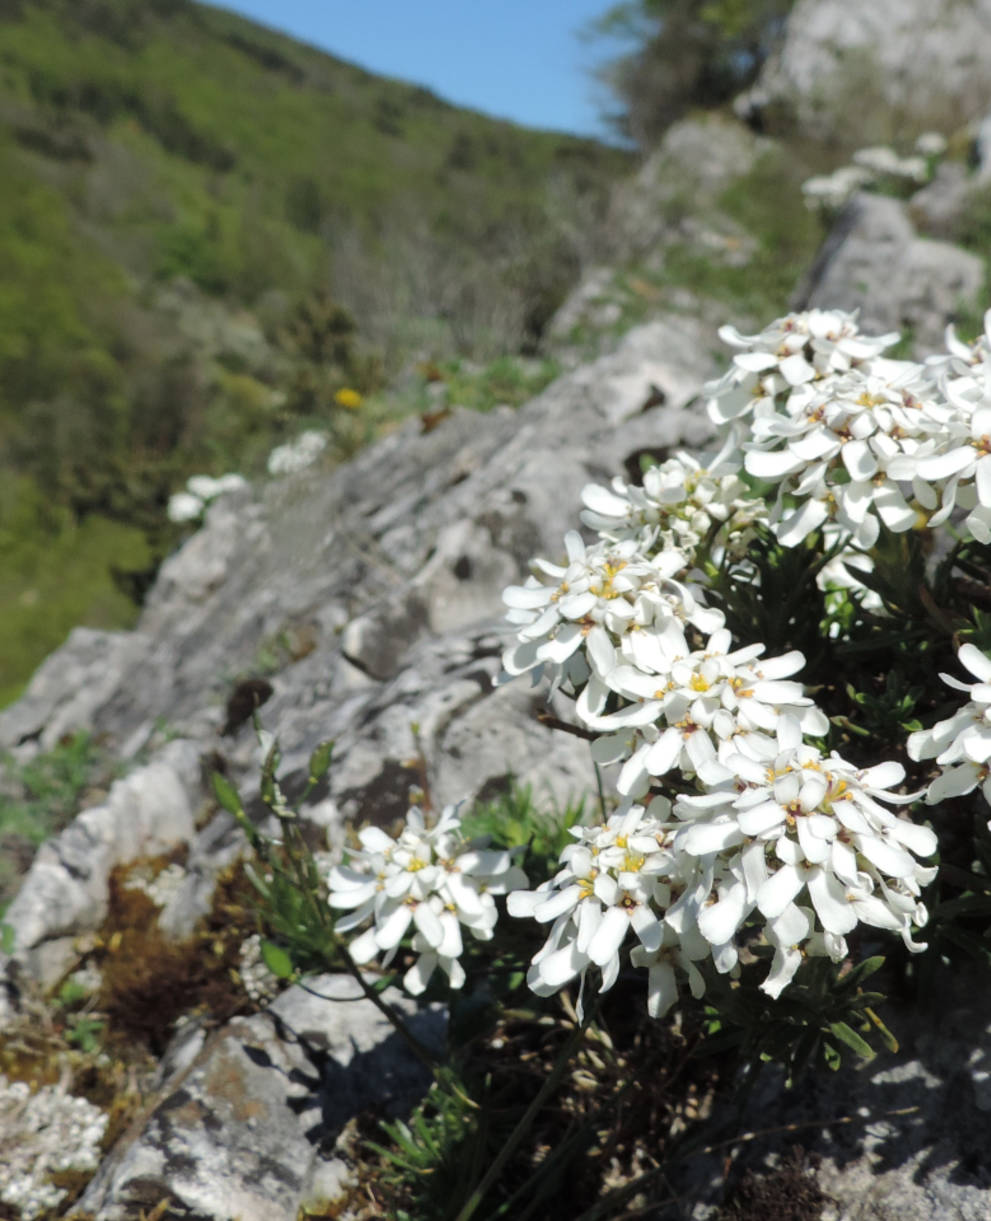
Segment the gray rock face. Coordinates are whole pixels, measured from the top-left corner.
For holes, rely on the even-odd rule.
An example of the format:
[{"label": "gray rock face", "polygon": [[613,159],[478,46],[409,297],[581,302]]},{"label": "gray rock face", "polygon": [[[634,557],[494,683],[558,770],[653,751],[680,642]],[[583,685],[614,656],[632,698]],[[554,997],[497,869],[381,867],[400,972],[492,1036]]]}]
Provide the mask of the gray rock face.
[{"label": "gray rock face", "polygon": [[[297,986],[284,993],[263,1013],[234,1020],[216,1033],[185,1048],[151,1110],[107,1158],[77,1207],[100,1221],[130,1221],[165,1200],[196,1221],[296,1221],[300,1206],[340,1192],[349,1175],[346,1164],[335,1150],[344,1125],[373,1100],[391,1114],[407,1109],[429,1085],[429,1072],[349,976],[321,976],[308,985],[319,997]],[[436,1052],[443,1041],[443,1016],[431,1011],[418,1012],[410,1000],[391,990],[384,998],[402,1014],[414,1036]]]},{"label": "gray rock face", "polygon": [[55,983],[75,957],[71,942],[78,933],[98,928],[106,915],[109,875],[115,866],[144,856],[160,854],[192,838],[195,812],[200,803],[199,750],[190,742],[176,741],[166,746],[154,761],[113,784],[104,804],[82,812],[64,832],[41,846],[21,889],[4,915],[13,932],[13,951],[28,974],[47,986]]},{"label": "gray rock face", "polygon": [[823,307],[860,310],[860,325],[866,330],[880,333],[892,330],[910,333],[919,353],[941,349],[946,325],[955,318],[962,307],[971,307],[978,301],[985,282],[982,260],[951,244],[917,237],[903,204],[889,197],[861,194],[853,198],[838,220],[797,299],[796,308]]},{"label": "gray rock face", "polygon": [[693,1202],[693,1221],[714,1221],[730,1181],[738,1181],[745,1171],[771,1176],[797,1145],[808,1155],[814,1179],[833,1202],[822,1209],[822,1221],[985,1221],[991,1214],[991,1172],[986,1153],[987,1111],[987,1070],[991,1062],[991,1029],[988,1025],[988,980],[977,965],[948,986],[942,981],[937,999],[924,993],[886,1006],[882,1014],[901,1044],[899,1053],[883,1053],[868,1066],[806,1075],[793,1089],[786,1089],[779,1069],[765,1069],[731,1135],[749,1134],[728,1156],[726,1147],[708,1157],[685,1161],[683,1182],[677,1184]]},{"label": "gray rock face", "polygon": [[[290,795],[304,783],[310,751],[328,737],[336,741],[335,761],[313,818],[339,839],[346,819],[386,823],[407,809],[409,788],[427,776],[435,802],[445,804],[505,789],[514,779],[561,803],[593,790],[594,778],[585,744],[536,722],[539,701],[525,680],[495,689],[503,646],[501,590],[521,578],[532,554],[560,555],[563,535],[576,521],[582,485],[623,471],[625,461],[642,449],[698,443],[709,433],[704,413],[687,407],[713,369],[711,335],[691,319],[670,317],[631,334],[616,353],[563,378],[520,412],[456,413],[431,432],[412,422],[329,475],[309,474],[270,485],[260,498],[232,494],[211,506],[205,525],[164,565],[136,632],[113,637],[77,634],[39,670],[24,699],[3,714],[0,746],[69,729],[90,729],[123,758],[145,745],[163,720],[183,739],[115,788],[105,808],[88,811],[42,851],[6,918],[15,926],[18,957],[28,974],[50,983],[67,967],[73,933],[98,926],[105,910],[107,877],[114,864],[192,840],[186,877],[160,917],[164,928],[181,935],[208,907],[213,878],[242,848],[235,829],[223,815],[194,837],[192,811],[201,801],[199,757],[219,750],[248,800],[256,789],[261,756],[250,720],[224,737],[225,704],[239,678],[254,675],[276,642],[304,635],[308,643],[268,676],[274,689],[261,718],[279,736]],[[642,411],[654,386],[663,392],[665,404]]]},{"label": "gray rock face", "polygon": [[63,735],[89,722],[95,709],[111,695],[121,668],[141,646],[131,633],[101,631],[77,626],[70,634],[65,644],[46,659],[33,676],[28,692],[15,704],[0,712],[0,740],[8,749],[35,741],[41,750],[50,750]]},{"label": "gray rock face", "polygon": [[[706,215],[713,212],[718,196],[735,180],[746,174],[769,144],[740,124],[718,114],[688,117],[671,125],[657,149],[647,157],[637,175],[617,191],[610,218],[617,245],[625,256],[652,250],[659,242],[673,238],[692,240],[703,231]],[[721,217],[722,227],[727,228],[727,218]]]},{"label": "gray rock face", "polygon": [[943,162],[938,168],[932,181],[909,199],[909,213],[914,223],[929,236],[940,238],[952,237],[968,204],[972,188],[972,181],[963,165],[956,162]]},{"label": "gray rock face", "polygon": [[782,46],[767,62],[754,89],[745,98],[740,109],[763,116],[765,122],[795,124],[806,134],[852,147],[914,136],[924,130],[952,131],[970,119],[986,114],[991,102],[991,0],[877,0],[867,5],[858,0],[798,0],[788,19]]}]

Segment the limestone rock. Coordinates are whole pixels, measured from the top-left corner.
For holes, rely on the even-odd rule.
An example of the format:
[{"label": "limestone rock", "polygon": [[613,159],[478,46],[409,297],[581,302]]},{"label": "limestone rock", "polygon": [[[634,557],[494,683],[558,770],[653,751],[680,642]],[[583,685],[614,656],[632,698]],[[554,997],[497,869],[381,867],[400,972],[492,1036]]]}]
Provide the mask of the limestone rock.
[{"label": "limestone rock", "polygon": [[[173,1071],[149,1113],[111,1152],[76,1207],[100,1221],[132,1221],[164,1200],[194,1221],[295,1221],[301,1206],[347,1182],[348,1169],[335,1147],[344,1125],[372,1102],[392,1115],[408,1110],[429,1086],[429,1073],[351,977],[326,975],[283,993],[268,1009],[248,1018],[238,1018],[173,1061]],[[443,1039],[443,1015],[431,1010],[418,1011],[409,999],[391,990],[384,995],[420,1041],[436,1052]]]},{"label": "limestone rock", "polygon": [[972,189],[972,183],[965,167],[957,162],[943,162],[938,168],[932,181],[909,199],[909,213],[914,223],[929,236],[940,238],[953,238],[960,219],[967,207]]},{"label": "limestone rock", "polygon": [[[192,810],[210,795],[200,788],[201,761],[219,753],[248,802],[256,791],[262,756],[250,721],[224,731],[227,699],[238,680],[257,674],[261,659],[281,657],[276,672],[264,671],[273,691],[261,712],[264,725],[279,735],[290,799],[305,786],[309,754],[324,739],[336,740],[335,760],[311,817],[339,843],[346,820],[388,823],[407,809],[409,789],[426,781],[441,806],[529,783],[538,797],[564,804],[594,789],[586,744],[536,721],[544,697],[525,681],[494,687],[508,636],[502,626],[501,589],[521,578],[531,555],[560,555],[564,533],[576,523],[582,485],[623,472],[639,452],[697,444],[709,434],[708,421],[692,402],[713,368],[711,332],[691,318],[669,316],[630,334],[615,353],[562,378],[520,412],[456,413],[428,433],[415,420],[330,474],[315,470],[269,485],[264,495],[232,494],[211,506],[204,526],[164,565],[135,633],[91,640],[95,653],[79,662],[81,636],[47,661],[25,699],[3,714],[0,746],[58,729],[89,729],[122,758],[132,754],[163,721],[183,739],[114,789],[105,807],[84,813],[59,839],[44,847],[9,912],[26,974],[49,983],[66,967],[75,932],[98,926],[106,907],[106,881],[113,864],[181,840],[192,840],[185,877],[159,917],[162,927],[180,937],[209,907],[215,876],[243,850],[240,834],[224,814],[193,835]],[[307,647],[296,655],[283,646],[299,623],[307,624]]]},{"label": "limestone rock", "polygon": [[[681,119],[669,128],[655,152],[650,153],[633,179],[619,188],[609,217],[617,243],[625,257],[653,249],[659,243],[676,236],[682,241],[696,237],[706,221],[710,223],[719,197],[733,182],[746,174],[769,145],[740,123],[715,113]],[[720,222],[724,228],[729,224],[724,216]]]},{"label": "limestone rock", "polygon": [[925,130],[953,131],[968,120],[986,114],[991,103],[991,0],[944,1],[916,0],[798,0],[788,17],[783,40],[738,108],[773,131],[776,126],[795,127],[803,134],[851,148],[913,137]]},{"label": "limestone rock", "polygon": [[823,1207],[822,1221],[984,1221],[991,1213],[991,1175],[986,1158],[987,1096],[984,1073],[991,1062],[991,1030],[987,1021],[989,990],[986,975],[977,964],[948,985],[943,983],[936,1003],[924,993],[887,1004],[881,1014],[902,1045],[899,1053],[882,1052],[873,1063],[859,1068],[846,1064],[838,1073],[808,1073],[793,1089],[786,1088],[781,1071],[766,1069],[751,1095],[737,1130],[754,1134],[735,1148],[728,1184],[726,1150],[684,1165],[685,1180],[677,1185],[693,1200],[692,1221],[715,1221],[728,1187],[745,1173],[773,1174],[795,1145],[808,1154],[815,1182],[835,1203]]},{"label": "limestone rock", "polygon": [[56,982],[73,958],[72,940],[79,933],[98,928],[107,913],[109,875],[114,867],[142,856],[159,854],[192,838],[200,785],[199,751],[189,742],[176,741],[168,745],[155,760],[113,784],[104,804],[84,811],[62,833],[41,846],[20,890],[3,917],[13,931],[14,955],[28,975],[47,986]]},{"label": "limestone rock", "polygon": [[13,705],[0,712],[0,742],[9,749],[32,743],[43,752],[51,749],[65,733],[91,723],[94,712],[111,694],[127,661],[141,650],[139,638],[133,633],[100,631],[78,626],[70,634],[65,644],[45,660],[34,675],[24,695]]},{"label": "limestone rock", "polygon": [[860,310],[860,324],[865,330],[880,333],[895,330],[912,335],[916,352],[925,353],[942,348],[945,327],[962,309],[976,304],[984,287],[984,269],[981,259],[951,244],[917,237],[904,205],[893,198],[858,193],[840,216],[796,300],[796,308],[822,307]]}]

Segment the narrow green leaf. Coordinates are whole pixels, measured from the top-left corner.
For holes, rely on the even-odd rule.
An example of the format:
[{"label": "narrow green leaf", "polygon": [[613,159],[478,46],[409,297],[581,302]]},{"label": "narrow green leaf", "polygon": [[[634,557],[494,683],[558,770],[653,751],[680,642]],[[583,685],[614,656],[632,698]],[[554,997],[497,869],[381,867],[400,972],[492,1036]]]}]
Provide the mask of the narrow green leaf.
[{"label": "narrow green leaf", "polygon": [[866,979],[877,972],[883,965],[885,960],[884,956],[878,955],[864,960],[856,966],[837,982],[837,991],[849,990],[859,985]]},{"label": "narrow green leaf", "polygon": [[237,790],[221,773],[214,771],[212,777],[212,783],[214,792],[220,805],[234,816],[238,817],[244,814],[243,805]]},{"label": "narrow green leaf", "polygon": [[829,1028],[834,1037],[850,1048],[861,1058],[868,1061],[875,1058],[875,1052],[865,1040],[845,1022],[839,1021],[830,1024]]},{"label": "narrow green leaf", "polygon": [[290,979],[294,972],[292,960],[286,950],[267,940],[261,940],[261,956],[266,966],[278,979]]}]

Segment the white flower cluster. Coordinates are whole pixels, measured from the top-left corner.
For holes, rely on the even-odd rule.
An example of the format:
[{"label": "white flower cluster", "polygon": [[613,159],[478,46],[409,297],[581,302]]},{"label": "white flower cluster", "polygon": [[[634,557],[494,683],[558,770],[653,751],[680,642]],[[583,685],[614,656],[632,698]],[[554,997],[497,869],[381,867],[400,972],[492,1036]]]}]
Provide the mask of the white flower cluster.
[{"label": "white flower cluster", "polygon": [[770,518],[779,541],[791,547],[813,531],[831,525],[845,532],[856,547],[867,550],[876,542],[882,527],[899,533],[920,525],[941,526],[957,507],[967,511],[965,526],[980,542],[991,542],[991,313],[985,317],[985,335],[971,347],[948,335],[949,354],[923,364],[885,359],[880,353],[898,336],[861,337],[852,314],[812,311],[778,321],[756,336],[743,336],[726,327],[719,334],[739,350],[727,375],[707,387],[710,419],[729,429],[730,440],[749,475],[778,486]]},{"label": "white flower cluster", "polygon": [[237,973],[244,991],[255,1004],[262,1006],[276,998],[280,990],[280,980],[267,968],[262,955],[262,938],[257,934],[253,934],[242,942],[238,953]]},{"label": "white flower cluster", "polygon": [[404,985],[414,996],[423,992],[438,966],[448,976],[451,987],[460,988],[466,976],[459,960],[463,950],[462,925],[478,940],[491,940],[498,915],[493,896],[527,885],[526,875],[513,863],[510,851],[487,850],[484,841],[464,842],[460,817],[454,807],[446,807],[433,827],[428,827],[421,809],[411,808],[397,840],[376,827],[365,827],[358,833],[362,849],[350,853],[348,863],[331,868],[328,880],[330,906],[349,911],[335,923],[337,933],[347,933],[370,921],[370,926],[350,943],[350,954],[361,965],[383,954],[383,965],[390,963],[407,933],[412,931],[411,949],[419,956],[404,977]]},{"label": "white flower cluster", "polygon": [[958,660],[977,681],[969,685],[946,673],[940,676],[952,688],[967,693],[970,698],[953,716],[939,722],[930,729],[912,733],[908,740],[908,754],[914,760],[935,759],[941,771],[927,788],[926,800],[931,804],[970,793],[979,787],[986,802],[991,806],[991,661],[975,645],[963,644],[958,653]]},{"label": "white flower cluster", "polygon": [[578,841],[563,850],[559,873],[532,891],[514,891],[507,900],[510,914],[552,924],[547,939],[532,961],[527,983],[537,995],[548,996],[578,976],[583,984],[590,964],[601,969],[603,992],[612,986],[619,975],[623,944],[631,941],[630,960],[634,965],[649,967],[648,1006],[653,1016],[662,1016],[677,999],[676,967],[687,975],[694,996],[704,994],[704,981],[695,963],[708,955],[711,947],[699,931],[692,907],[701,907],[700,894],[713,879],[700,877],[697,860],[677,850],[668,802],[657,798],[646,811],[641,805],[629,805],[598,826],[573,828],[571,833]]},{"label": "white flower cluster", "polygon": [[852,157],[852,163],[838,167],[831,174],[814,176],[804,182],[801,189],[807,206],[831,212],[838,211],[857,190],[890,184],[916,186],[926,183],[932,174],[932,162],[946,152],[947,139],[939,132],[926,132],[919,136],[915,145],[915,154],[903,157],[887,146],[870,147],[857,150]]},{"label": "white flower cluster", "polygon": [[0,1178],[0,1201],[14,1209],[24,1221],[29,1221],[58,1207],[67,1192],[50,1181],[53,1174],[68,1170],[87,1171],[97,1169],[101,1154],[100,1147],[109,1117],[85,1099],[67,1093],[57,1085],[45,1086],[33,1091],[26,1082],[12,1082],[0,1075],[0,1140],[4,1173]]},{"label": "white flower cluster", "polygon": [[277,447],[270,453],[267,462],[267,472],[273,476],[296,474],[314,464],[326,448],[328,441],[326,434],[315,430],[307,430],[293,441]]},{"label": "white flower cluster", "polygon": [[621,477],[614,478],[609,489],[589,484],[582,490],[582,523],[598,532],[601,538],[619,542],[635,541],[647,553],[677,549],[691,556],[706,542],[717,560],[728,547],[734,555],[742,554],[750,540],[752,525],[767,518],[764,503],[749,496],[736,466],[714,462],[706,466],[683,451],[644,472],[642,487],[627,484]]},{"label": "white flower cluster", "polygon": [[198,520],[203,514],[210,503],[224,494],[249,486],[242,475],[234,473],[230,473],[217,478],[205,475],[194,475],[187,480],[186,489],[171,496],[167,506],[167,515],[172,522],[181,523]]},{"label": "white flower cluster", "polygon": [[515,676],[537,668],[554,670],[576,687],[592,673],[601,677],[612,668],[617,651],[631,660],[648,627],[651,635],[670,634],[678,640],[686,623],[705,633],[723,625],[722,613],[704,606],[701,589],[686,573],[687,555],[675,547],[652,554],[643,550],[637,538],[627,538],[615,543],[606,537],[588,548],[576,531],[566,534],[567,564],[557,565],[541,559],[532,562],[533,573],[524,586],[511,586],[503,593],[511,622],[518,626],[518,643],[504,654],[503,663],[507,674]]},{"label": "white flower cluster", "polygon": [[780,719],[776,739],[765,739],[764,758],[741,754],[728,757],[725,778],[700,795],[680,797],[672,807],[659,797],[647,808],[628,804],[603,825],[572,830],[579,842],[564,849],[558,874],[532,891],[509,895],[509,913],[552,924],[547,940],[533,960],[527,982],[538,995],[548,995],[595,965],[601,971],[603,992],[616,981],[625,944],[632,966],[648,967],[648,1009],[658,1017],[678,999],[678,974],[684,974],[693,996],[703,995],[705,984],[697,964],[709,957],[720,974],[735,970],[739,959],[738,937],[746,920],[756,914],[763,919],[763,935],[774,951],[771,969],[760,988],[776,998],[792,979],[804,956],[825,955],[840,962],[848,953],[845,937],[860,923],[899,933],[911,951],[924,949],[911,935],[928,920],[919,892],[935,876],[935,868],[920,865],[913,855],[929,856],[937,849],[934,832],[898,817],[882,803],[904,804],[914,799],[887,791],[904,778],[903,769],[895,762],[858,770],[834,753],[827,758],[803,740],[799,723],[786,715]]},{"label": "white flower cluster", "polygon": [[[896,815],[890,808],[916,799],[892,791],[905,777],[895,762],[861,769],[807,741],[827,734],[829,721],[795,678],[806,663],[799,651],[766,658],[763,644],[736,645],[719,610],[706,605],[704,567],[719,555],[745,567],[744,545],[757,521],[769,522],[784,545],[794,545],[816,528],[842,548],[824,576],[830,587],[864,589],[856,579],[882,529],[906,530],[927,514],[946,516],[978,471],[954,458],[955,489],[937,488],[926,461],[953,451],[948,395],[972,404],[991,344],[954,348],[943,362],[927,366],[889,360],[882,354],[898,337],[861,335],[854,315],[817,310],[782,318],[755,336],[726,327],[719,334],[737,350],[727,375],[707,387],[710,415],[723,434],[721,454],[704,465],[683,454],[645,474],[643,488],[620,481],[584,489],[582,523],[599,535],[591,544],[572,531],[566,538],[567,562],[534,561],[529,581],[503,593],[515,638],[502,659],[508,675],[547,670],[574,699],[574,718],[594,735],[592,756],[599,765],[618,765],[619,812],[600,826],[577,830],[554,879],[508,898],[509,912],[552,925],[528,973],[531,988],[544,995],[597,967],[605,989],[616,979],[627,947],[630,965],[648,967],[650,1012],[663,1013],[676,999],[679,972],[695,996],[704,988],[703,960],[722,973],[735,970],[743,941],[762,937],[774,956],[762,989],[775,998],[791,981],[804,955],[847,956],[846,935],[860,924],[898,933],[913,952],[924,948],[912,934],[928,920],[920,895],[936,870],[919,862],[937,850],[934,832]],[[746,476],[779,484],[770,512],[747,488]],[[678,800],[649,799],[673,773]]]}]

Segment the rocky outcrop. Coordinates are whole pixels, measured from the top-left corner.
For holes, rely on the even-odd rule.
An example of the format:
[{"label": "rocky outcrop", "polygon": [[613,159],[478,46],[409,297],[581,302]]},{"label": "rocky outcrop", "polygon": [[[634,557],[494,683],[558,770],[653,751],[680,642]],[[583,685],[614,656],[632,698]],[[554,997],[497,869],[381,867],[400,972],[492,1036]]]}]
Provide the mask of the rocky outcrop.
[{"label": "rocky outcrop", "polygon": [[[351,977],[326,975],[286,991],[262,1013],[234,1020],[209,1036],[195,1026],[180,1038],[165,1061],[166,1076],[151,1106],[103,1164],[76,1209],[100,1221],[129,1221],[167,1202],[169,1214],[211,1221],[296,1221],[300,1208],[338,1198],[349,1178],[342,1135],[346,1124],[373,1101],[386,1115],[407,1109],[429,1086],[429,1073]],[[440,1012],[416,1010],[415,1004],[391,989],[384,999],[402,1015],[414,1037],[435,1053],[443,1043],[444,1020]]]},{"label": "rocky outcrop", "polygon": [[921,238],[916,234],[903,203],[887,196],[858,194],[840,216],[804,286],[799,289],[795,302],[796,308],[821,307],[860,310],[860,325],[872,332],[898,331],[911,337],[915,351],[922,354],[941,348],[946,325],[964,311],[976,308],[985,283],[983,260],[949,243]]},{"label": "rocky outcrop", "polygon": [[798,0],[789,16],[781,45],[766,63],[755,86],[737,103],[737,111],[769,130],[795,129],[812,138],[849,147],[912,137],[926,130],[951,131],[987,113],[991,100],[991,0],[958,0],[943,4],[917,0]]},{"label": "rocky outcrop", "polygon": [[[209,794],[201,787],[200,758],[225,767],[248,795],[257,788],[261,752],[249,717],[231,716],[245,681],[263,675],[272,692],[260,715],[280,739],[290,796],[305,780],[309,755],[320,740],[336,740],[335,762],[311,817],[337,840],[346,820],[387,822],[406,811],[409,788],[427,778],[438,805],[496,793],[514,782],[533,785],[540,798],[562,802],[594,790],[594,778],[584,743],[546,728],[535,719],[541,702],[525,681],[495,688],[503,642],[501,590],[519,578],[532,554],[558,555],[577,514],[582,484],[621,472],[641,452],[698,443],[708,434],[707,420],[690,404],[713,367],[711,337],[692,319],[668,318],[632,333],[614,354],[564,377],[520,412],[456,413],[429,432],[416,419],[329,475],[304,475],[271,484],[257,495],[234,493],[211,506],[205,525],[164,565],[136,632],[112,636],[79,632],[42,667],[23,699],[0,717],[0,744],[24,756],[67,729],[88,729],[123,759],[152,750],[152,762],[115,787],[105,807],[87,812],[42,851],[8,914],[23,971],[50,985],[70,964],[72,938],[104,919],[106,881],[113,864],[162,851],[163,837],[192,843],[184,875],[161,915],[162,926],[181,935],[208,909],[212,880],[240,849],[239,835],[224,812],[194,835],[192,811]],[[155,754],[164,729],[181,739]]]},{"label": "rocky outcrop", "polygon": [[176,741],[167,745],[154,760],[113,785],[104,803],[84,811],[58,836],[42,845],[20,890],[3,917],[12,932],[12,949],[28,976],[48,986],[56,982],[75,960],[74,942],[77,934],[97,928],[106,916],[110,873],[116,865],[165,852],[194,838],[194,815],[201,801],[199,752],[193,743]]}]

